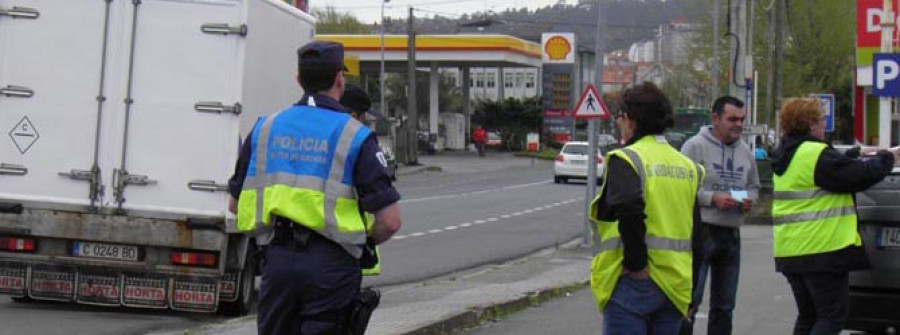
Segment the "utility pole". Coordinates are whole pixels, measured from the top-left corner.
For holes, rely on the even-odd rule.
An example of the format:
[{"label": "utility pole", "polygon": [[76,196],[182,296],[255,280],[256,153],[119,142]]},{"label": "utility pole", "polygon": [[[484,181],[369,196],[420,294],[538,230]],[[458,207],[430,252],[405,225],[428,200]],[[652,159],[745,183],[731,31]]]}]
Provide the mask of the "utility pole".
[{"label": "utility pole", "polygon": [[719,25],[721,16],[720,13],[720,0],[714,0],[713,21],[713,45],[712,68],[712,99],[718,98],[719,94],[719,46],[720,38]]},{"label": "utility pole", "polygon": [[[891,117],[892,97],[879,97],[879,127],[878,146],[881,148],[889,148],[891,145]],[[890,19],[882,19],[880,24],[881,30],[881,53],[892,53],[892,41],[894,25],[894,21]],[[884,0],[883,4],[884,18],[894,18],[894,11],[891,0]],[[875,67],[873,65],[873,72]]]},{"label": "utility pole", "polygon": [[774,90],[774,99],[776,114],[775,120],[776,128],[776,139],[780,142],[781,132],[779,118],[782,101],[783,89],[783,66],[784,28],[784,24],[786,12],[786,0],[775,0],[778,4],[775,15],[776,20],[775,49],[775,72],[774,77],[775,81]]},{"label": "utility pole", "polygon": [[[586,181],[585,214],[585,224],[583,234],[582,245],[592,245],[591,240],[593,225],[589,217],[590,209],[590,205],[597,192],[597,154],[598,149],[596,131],[596,119],[592,118],[588,120],[587,130],[588,142],[588,159],[587,164],[588,168]],[[595,64],[596,68],[594,84],[599,94],[598,99],[602,99],[603,93],[604,48],[603,27],[605,23],[603,19],[603,0],[596,0],[597,12],[597,27],[595,37]],[[599,247],[598,243],[594,243],[593,248],[596,252]]]},{"label": "utility pole", "polygon": [[729,84],[729,95],[736,97],[740,97],[744,95],[744,89],[741,83],[744,78],[744,54],[739,49],[746,44],[746,0],[732,0],[732,8],[729,9],[729,16],[733,18],[730,23],[729,29],[735,38],[732,39],[730,56],[729,61],[729,69],[731,72]]},{"label": "utility pole", "polygon": [[408,151],[407,158],[408,160],[407,165],[418,165],[417,155],[418,117],[416,94],[417,90],[416,85],[416,61],[415,44],[416,35],[414,31],[414,8],[409,6],[408,33],[408,74],[407,111],[408,115],[407,130]]},{"label": "utility pole", "polygon": [[773,120],[773,116],[775,115],[774,102],[774,92],[773,88],[774,82],[774,60],[775,48],[774,44],[775,34],[775,14],[776,8],[774,4],[771,7],[767,9],[768,13],[767,54],[767,76],[765,111],[765,119],[770,125],[774,126],[777,120]]}]

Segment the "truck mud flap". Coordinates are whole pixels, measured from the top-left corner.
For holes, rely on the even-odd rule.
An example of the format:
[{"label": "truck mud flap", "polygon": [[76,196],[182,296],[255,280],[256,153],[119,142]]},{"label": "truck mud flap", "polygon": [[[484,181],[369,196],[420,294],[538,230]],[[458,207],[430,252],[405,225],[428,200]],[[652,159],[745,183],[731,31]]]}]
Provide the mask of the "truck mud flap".
[{"label": "truck mud flap", "polygon": [[204,312],[210,313],[215,312],[218,304],[218,278],[212,277],[176,277],[174,280],[170,305],[171,309],[179,311]]},{"label": "truck mud flap", "polygon": [[76,299],[77,303],[106,306],[119,306],[121,301],[122,281],[122,277],[119,273],[111,271],[100,271],[82,270],[78,272],[77,281],[77,292]]},{"label": "truck mud flap", "polygon": [[34,299],[45,300],[72,301],[75,297],[76,273],[75,268],[63,266],[53,265],[36,264],[31,266],[31,273],[29,289],[29,296]]},{"label": "truck mud flap", "polygon": [[15,262],[0,262],[0,294],[9,295],[15,297],[25,297],[27,294],[28,270],[27,264]]},{"label": "truck mud flap", "polygon": [[239,277],[239,272],[226,272],[219,282],[219,300],[221,301],[232,302],[237,300],[237,281]]},{"label": "truck mud flap", "polygon": [[122,285],[121,304],[127,307],[164,309],[168,307],[169,278],[162,276],[154,276],[146,274],[124,274],[122,277],[123,284]]}]

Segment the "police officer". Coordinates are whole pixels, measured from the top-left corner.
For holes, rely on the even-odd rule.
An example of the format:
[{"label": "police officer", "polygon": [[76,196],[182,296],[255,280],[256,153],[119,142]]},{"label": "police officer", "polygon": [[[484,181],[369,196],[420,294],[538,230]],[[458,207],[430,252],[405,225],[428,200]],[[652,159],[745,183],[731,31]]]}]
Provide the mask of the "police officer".
[{"label": "police officer", "polygon": [[596,302],[603,315],[603,334],[677,334],[687,314],[692,292],[692,252],[700,217],[696,199],[698,189],[703,183],[703,167],[694,163],[668,144],[663,134],[665,129],[672,126],[672,109],[666,96],[652,83],[647,82],[624,91],[622,98],[622,112],[616,116],[616,123],[626,144],[625,148],[609,152],[605,159],[609,164],[600,194],[591,204],[591,217],[596,223],[599,251],[591,264],[591,286]]},{"label": "police officer", "polygon": [[[298,49],[299,67],[298,81],[306,93],[296,105],[260,119],[244,144],[233,176],[229,183],[231,194],[236,200],[237,228],[241,231],[255,234],[257,243],[263,247],[264,256],[258,313],[258,334],[345,334],[359,295],[361,282],[361,264],[367,242],[377,244],[388,240],[400,227],[399,194],[393,187],[384,167],[376,157],[380,152],[375,136],[368,128],[352,118],[338,102],[345,88],[342,44],[329,42],[312,42]],[[364,212],[374,213],[374,223],[370,223]]]},{"label": "police officer", "polygon": [[[785,135],[773,156],[774,188],[772,218],[776,270],[785,276],[792,290],[799,311],[792,334],[839,334],[849,314],[849,272],[870,267],[858,232],[856,207],[853,193],[863,191],[881,181],[891,172],[898,150],[881,150],[859,159],[842,154],[825,142],[825,122],[818,100],[813,98],[793,98],[785,102],[780,115],[780,125]],[[848,151],[848,155],[859,155],[859,151]]]},{"label": "police officer", "polygon": [[378,117],[380,114],[371,108],[371,100],[368,94],[361,88],[352,84],[347,84],[343,96],[341,97],[340,102],[350,113],[354,119],[365,124],[366,112],[374,117]]}]

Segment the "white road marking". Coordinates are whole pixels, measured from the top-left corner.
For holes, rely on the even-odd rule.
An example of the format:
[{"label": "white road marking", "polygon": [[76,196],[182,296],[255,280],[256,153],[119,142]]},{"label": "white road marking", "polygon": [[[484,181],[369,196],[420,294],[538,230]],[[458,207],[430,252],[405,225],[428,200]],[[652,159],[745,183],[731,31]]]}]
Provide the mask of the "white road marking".
[{"label": "white road marking", "polygon": [[551,183],[552,181],[547,181],[532,183],[514,185],[498,188],[477,191],[462,193],[442,195],[429,197],[409,199],[404,199],[398,202],[401,204],[436,200],[445,199],[469,195],[474,195],[487,193],[521,188],[534,186]]},{"label": "white road marking", "polygon": [[[467,222],[456,225],[447,226],[441,229],[433,229],[426,232],[417,232],[406,235],[395,236],[392,238],[398,240],[407,238],[424,236],[430,234],[436,234],[446,231],[450,231],[482,224],[490,222],[495,222],[500,220],[532,213],[559,206],[581,200],[583,198],[576,198],[548,205],[541,206],[514,213],[500,215],[499,217],[492,217],[482,220],[476,220],[472,222]],[[407,200],[410,201],[423,201],[441,198],[455,197],[461,195],[447,195],[435,197],[415,199]],[[582,216],[584,213],[576,213],[572,213],[573,216]],[[543,183],[536,183],[532,184],[524,184],[529,186]],[[479,191],[481,194],[487,191]]]}]

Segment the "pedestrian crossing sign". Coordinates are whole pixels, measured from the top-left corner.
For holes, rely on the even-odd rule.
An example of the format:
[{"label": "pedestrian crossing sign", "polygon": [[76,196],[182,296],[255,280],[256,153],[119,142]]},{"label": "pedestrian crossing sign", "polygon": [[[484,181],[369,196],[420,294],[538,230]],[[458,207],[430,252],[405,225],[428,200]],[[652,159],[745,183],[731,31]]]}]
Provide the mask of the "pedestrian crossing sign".
[{"label": "pedestrian crossing sign", "polygon": [[588,85],[578,102],[574,110],[574,116],[577,118],[582,118],[605,119],[609,118],[610,114],[608,110],[597,91],[593,85]]}]

